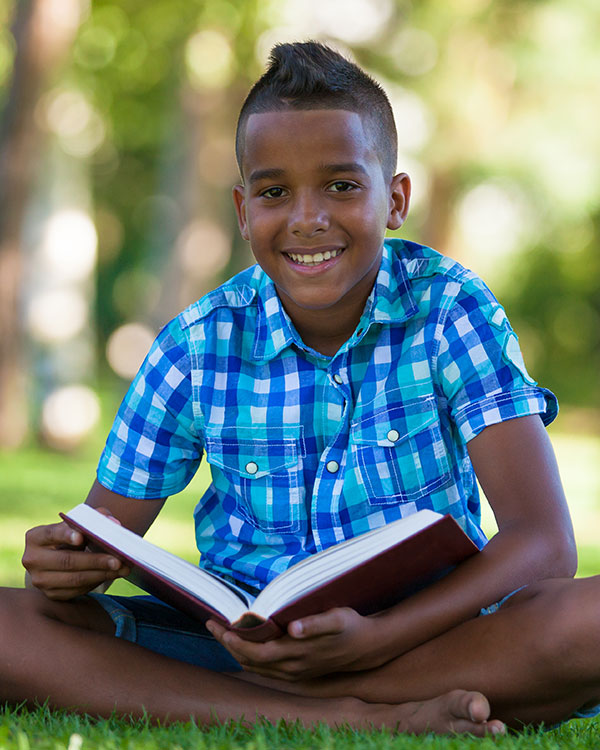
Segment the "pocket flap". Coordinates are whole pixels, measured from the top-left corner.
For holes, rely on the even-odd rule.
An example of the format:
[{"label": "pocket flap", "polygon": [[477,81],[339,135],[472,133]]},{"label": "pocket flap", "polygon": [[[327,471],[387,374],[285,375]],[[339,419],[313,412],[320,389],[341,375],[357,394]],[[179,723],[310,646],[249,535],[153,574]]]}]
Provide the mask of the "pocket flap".
[{"label": "pocket flap", "polygon": [[351,442],[356,444],[375,445],[383,447],[392,447],[401,443],[408,438],[438,421],[438,415],[434,395],[428,395],[423,397],[382,406],[376,410],[352,422],[351,429]]},{"label": "pocket flap", "polygon": [[288,470],[297,464],[301,454],[303,442],[301,425],[287,425],[283,427],[265,427],[237,426],[225,427],[208,425],[205,430],[206,452],[208,462],[226,471],[235,473],[248,479],[256,479]]}]

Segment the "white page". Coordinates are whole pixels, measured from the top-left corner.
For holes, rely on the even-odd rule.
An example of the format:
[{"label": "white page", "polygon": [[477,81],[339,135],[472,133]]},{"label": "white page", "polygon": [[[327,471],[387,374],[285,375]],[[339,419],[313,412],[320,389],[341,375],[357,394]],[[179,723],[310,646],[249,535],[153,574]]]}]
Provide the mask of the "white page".
[{"label": "white page", "polygon": [[[99,513],[88,505],[80,504],[66,514],[81,525],[129,555],[144,566],[176,584],[197,598],[201,599],[223,614],[232,623],[247,611],[247,606],[229,586],[227,582],[220,581],[217,577],[157,546]],[[240,590],[241,594],[250,602],[251,597]]]},{"label": "white page", "polygon": [[324,550],[295,565],[275,578],[258,596],[252,608],[255,614],[265,617],[308,592],[333,579],[342,573],[367,560],[443,518],[442,514],[426,509],[394,522]]}]

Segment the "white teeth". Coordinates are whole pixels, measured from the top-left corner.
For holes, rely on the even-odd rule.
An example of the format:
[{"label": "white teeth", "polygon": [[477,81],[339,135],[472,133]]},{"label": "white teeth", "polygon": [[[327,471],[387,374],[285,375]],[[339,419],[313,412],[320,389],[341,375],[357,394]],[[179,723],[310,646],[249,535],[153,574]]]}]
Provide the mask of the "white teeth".
[{"label": "white teeth", "polygon": [[302,255],[294,253],[288,253],[288,256],[296,263],[307,265],[317,265],[322,262],[336,257],[343,251],[342,247],[332,251],[326,251],[323,253],[319,252],[313,255],[307,255],[309,254]]}]

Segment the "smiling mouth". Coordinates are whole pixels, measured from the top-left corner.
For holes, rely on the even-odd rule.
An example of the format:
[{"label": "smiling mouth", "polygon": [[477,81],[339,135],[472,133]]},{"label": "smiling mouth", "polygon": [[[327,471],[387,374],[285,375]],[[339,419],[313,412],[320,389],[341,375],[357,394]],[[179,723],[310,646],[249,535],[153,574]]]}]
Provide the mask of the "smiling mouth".
[{"label": "smiling mouth", "polygon": [[298,264],[308,266],[315,266],[339,256],[343,252],[343,248],[339,248],[331,251],[319,252],[312,254],[308,254],[286,253],[286,255]]}]

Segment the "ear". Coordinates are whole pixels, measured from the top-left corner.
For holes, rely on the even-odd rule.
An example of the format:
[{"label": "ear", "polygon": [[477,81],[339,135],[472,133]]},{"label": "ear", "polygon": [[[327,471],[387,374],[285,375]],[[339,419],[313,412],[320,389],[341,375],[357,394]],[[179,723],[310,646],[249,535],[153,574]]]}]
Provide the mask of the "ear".
[{"label": "ear", "polygon": [[392,230],[399,229],[403,224],[407,216],[410,202],[411,188],[411,182],[409,176],[405,173],[401,173],[394,176],[390,184],[390,205],[388,217],[387,228]]},{"label": "ear", "polygon": [[245,193],[245,189],[243,185],[239,184],[233,187],[232,195],[235,208],[240,232],[244,240],[248,241],[249,237],[246,216]]}]

